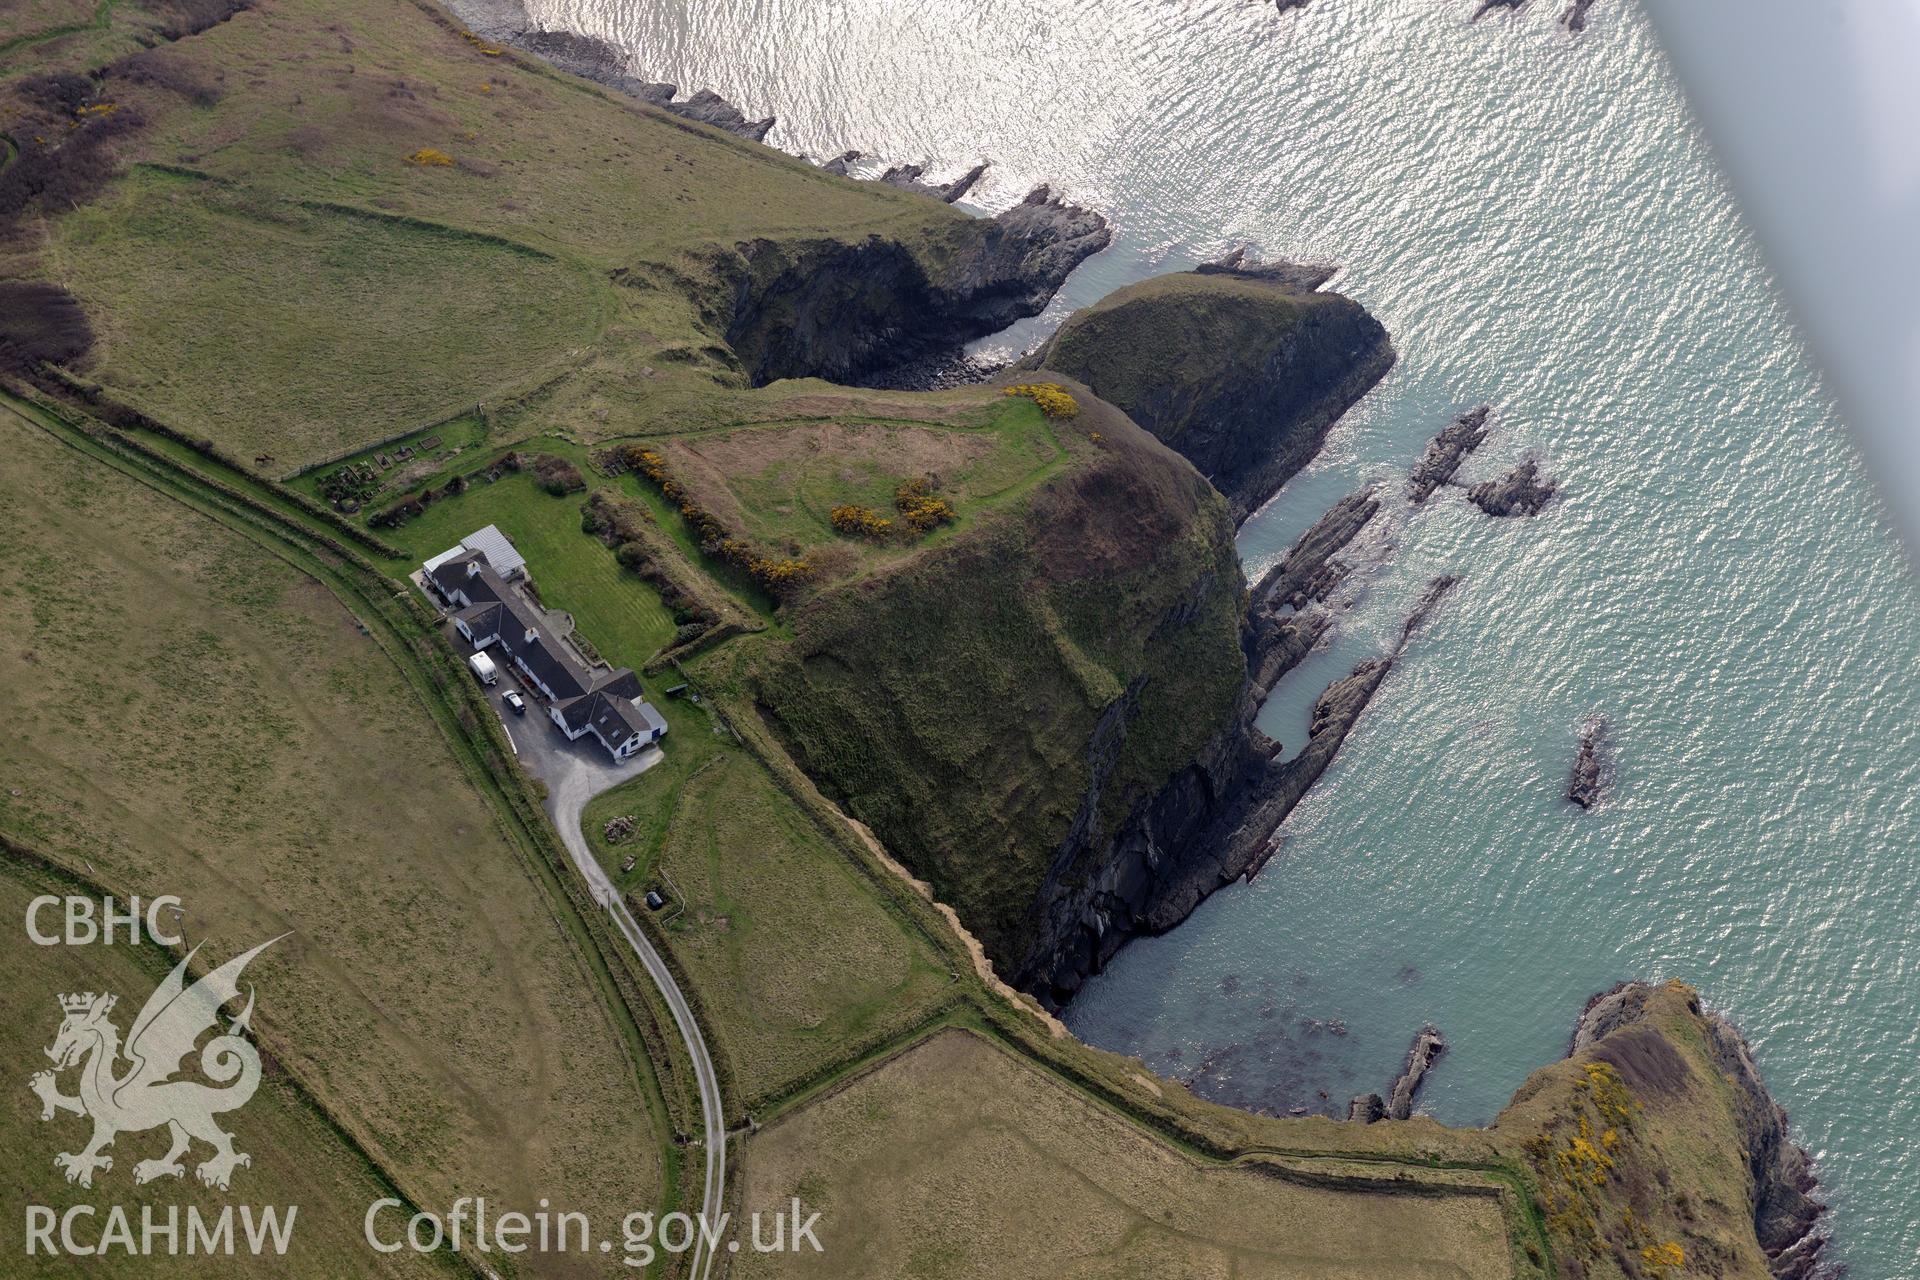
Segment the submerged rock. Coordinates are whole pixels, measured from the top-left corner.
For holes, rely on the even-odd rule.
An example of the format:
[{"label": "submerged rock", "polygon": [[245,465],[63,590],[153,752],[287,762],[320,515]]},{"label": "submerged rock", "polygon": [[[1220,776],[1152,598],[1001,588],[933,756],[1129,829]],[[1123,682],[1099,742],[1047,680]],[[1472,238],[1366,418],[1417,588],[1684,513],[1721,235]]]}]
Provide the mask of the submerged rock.
[{"label": "submerged rock", "polygon": [[1486,439],[1486,425],[1491,413],[1491,405],[1481,405],[1461,415],[1440,432],[1429,444],[1423,456],[1410,473],[1408,489],[1409,499],[1415,505],[1421,505],[1438,487],[1452,482],[1453,477],[1468,455]]},{"label": "submerged rock", "polygon": [[1528,0],[1483,0],[1480,4],[1473,15],[1473,20],[1477,21],[1492,11],[1496,10],[1517,11],[1525,6]]},{"label": "submerged rock", "polygon": [[1447,1047],[1439,1031],[1429,1023],[1419,1032],[1410,1048],[1405,1068],[1393,1087],[1386,1109],[1386,1119],[1410,1120],[1416,1095],[1427,1075]]},{"label": "submerged rock", "polygon": [[1572,0],[1560,18],[1561,25],[1570,32],[1578,33],[1584,30],[1587,24],[1587,15],[1596,0]]},{"label": "submerged rock", "polygon": [[1538,514],[1558,492],[1558,483],[1542,474],[1536,461],[1528,458],[1503,476],[1474,486],[1468,492],[1468,499],[1489,515],[1499,517],[1532,516]]}]

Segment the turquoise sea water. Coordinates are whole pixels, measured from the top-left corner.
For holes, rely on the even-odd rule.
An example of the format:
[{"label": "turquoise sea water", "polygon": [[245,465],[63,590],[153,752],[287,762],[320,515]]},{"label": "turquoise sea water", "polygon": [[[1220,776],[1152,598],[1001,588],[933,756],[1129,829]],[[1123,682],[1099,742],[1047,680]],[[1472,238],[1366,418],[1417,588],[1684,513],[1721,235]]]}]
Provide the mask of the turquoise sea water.
[{"label": "turquoise sea water", "polygon": [[[1069,1010],[1076,1032],[1244,1106],[1329,1108],[1389,1083],[1421,1022],[1440,1025],[1452,1044],[1422,1104],[1448,1123],[1486,1123],[1530,1070],[1562,1053],[1584,998],[1626,976],[1685,977],[1745,1028],[1835,1204],[1839,1251],[1860,1277],[1920,1277],[1920,607],[1912,573],[1638,10],[1603,0],[1581,39],[1557,30],[1554,4],[1470,26],[1471,0],[1321,0],[1284,17],[1257,3],[1096,0],[535,0],[535,21],[616,39],[645,74],[718,89],[755,114],[780,113],[772,143],[822,157],[853,147],[953,174],[979,157],[997,162],[981,203],[1002,206],[1042,179],[1114,218],[1116,245],[1077,274],[1051,313],[999,341],[1013,347],[1119,284],[1251,241],[1266,255],[1342,263],[1337,286],[1368,305],[1396,337],[1400,365],[1335,431],[1324,456],[1243,529],[1242,554],[1253,577],[1334,499],[1370,480],[1391,495],[1331,648],[1288,678],[1262,716],[1270,732],[1297,745],[1310,701],[1327,680],[1387,645],[1420,582],[1445,570],[1464,584],[1389,680],[1330,772],[1288,823],[1285,849],[1252,884],[1221,891],[1170,936],[1133,943]],[[1465,473],[1479,479],[1538,449],[1566,496],[1536,521],[1492,521],[1448,492],[1411,514],[1398,497],[1405,469],[1449,416],[1482,400],[1496,404],[1495,432]],[[1604,807],[1584,815],[1561,800],[1579,721],[1608,716],[1620,778]]]}]

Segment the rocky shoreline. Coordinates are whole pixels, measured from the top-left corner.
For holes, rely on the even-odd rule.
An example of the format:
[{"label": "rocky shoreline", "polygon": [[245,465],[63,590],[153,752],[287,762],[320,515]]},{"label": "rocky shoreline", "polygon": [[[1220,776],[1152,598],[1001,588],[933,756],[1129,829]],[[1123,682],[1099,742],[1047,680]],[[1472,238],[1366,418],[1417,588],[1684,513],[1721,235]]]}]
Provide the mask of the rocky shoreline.
[{"label": "rocky shoreline", "polygon": [[756,385],[791,377],[819,377],[845,384],[893,386],[887,371],[959,361],[963,345],[1041,311],[1076,266],[1111,242],[1111,228],[1099,213],[1059,200],[1042,184],[1017,204],[991,218],[968,219],[965,236],[951,237],[932,276],[924,256],[897,242],[873,238],[856,243],[839,240],[752,240],[716,254],[707,264],[724,289],[715,309],[727,317],[724,337]]},{"label": "rocky shoreline", "polygon": [[[1089,976],[1102,970],[1125,943],[1136,936],[1163,934],[1183,921],[1208,895],[1232,882],[1255,875],[1280,846],[1279,827],[1327,768],[1370,701],[1458,579],[1446,575],[1431,580],[1403,623],[1399,639],[1387,654],[1364,661],[1325,688],[1312,707],[1307,742],[1293,759],[1279,760],[1281,746],[1254,726],[1260,700],[1249,682],[1236,721],[1216,735],[1199,757],[1158,793],[1132,810],[1087,877],[1071,885],[1056,880],[1041,896],[1029,922],[1033,943],[1013,979],[1051,1010],[1062,1008]],[[1283,670],[1292,663],[1269,663],[1259,648],[1284,632],[1267,631],[1249,638],[1259,670]],[[1071,839],[1056,858],[1057,869],[1087,865],[1088,850]]]},{"label": "rocky shoreline", "polygon": [[[1104,216],[1056,197],[1044,183],[997,216],[977,219],[978,233],[946,248],[938,278],[929,274],[927,257],[892,241],[749,241],[707,263],[727,285],[727,296],[714,300],[728,341],[756,386],[781,378],[815,376],[849,385],[924,391],[983,380],[998,368],[965,355],[964,345],[1041,311],[1080,262],[1107,247],[1112,233]],[[679,86],[632,75],[625,52],[608,41],[575,32],[532,30],[520,0],[454,0],[453,9],[471,27],[570,73],[692,121],[763,143],[777,117],[752,118],[716,93],[703,89],[678,101]],[[952,204],[971,192],[989,167],[981,162],[950,183],[928,183],[921,164],[894,164],[875,180]],[[822,169],[845,177],[862,154],[851,150],[825,163]]]},{"label": "rocky shoreline", "polygon": [[[1826,1206],[1812,1196],[1817,1186],[1809,1154],[1788,1135],[1788,1116],[1767,1090],[1743,1033],[1723,1015],[1703,1008],[1695,996],[1689,1006],[1704,1025],[1715,1064],[1733,1087],[1735,1112],[1748,1158],[1749,1202],[1756,1236],[1775,1280],[1814,1280],[1834,1274],[1822,1264],[1829,1237],[1825,1227]],[[1638,1028],[1657,989],[1645,981],[1630,981],[1591,997],[1577,1019],[1568,1056],[1593,1051],[1611,1037],[1620,1052],[1631,1053],[1630,1037],[1658,1037],[1658,1031]]]}]

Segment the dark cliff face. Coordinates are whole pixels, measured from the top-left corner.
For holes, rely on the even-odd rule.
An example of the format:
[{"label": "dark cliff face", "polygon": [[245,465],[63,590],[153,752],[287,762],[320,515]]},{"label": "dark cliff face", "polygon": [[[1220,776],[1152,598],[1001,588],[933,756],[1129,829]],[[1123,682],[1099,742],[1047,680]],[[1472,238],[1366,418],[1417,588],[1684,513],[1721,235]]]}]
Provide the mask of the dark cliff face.
[{"label": "dark cliff face", "polygon": [[1312,291],[1322,272],[1217,266],[1131,285],[1070,319],[1030,363],[1075,376],[1189,460],[1228,498],[1238,519],[1259,506],[1317,453],[1334,421],[1386,373],[1396,357],[1385,329],[1359,305],[1339,295]]},{"label": "dark cliff face", "polygon": [[[1455,583],[1451,578],[1434,579],[1412,610],[1393,649],[1329,684],[1313,705],[1307,740],[1292,758],[1253,724],[1260,700],[1276,679],[1306,655],[1325,616],[1310,610],[1345,572],[1335,558],[1378,509],[1365,493],[1336,505],[1249,594],[1241,635],[1247,674],[1232,717],[1155,793],[1138,801],[1115,832],[1103,840],[1088,838],[1077,823],[1055,858],[1030,915],[1028,956],[1012,976],[1050,1008],[1060,1008],[1134,936],[1164,933],[1182,922],[1210,893],[1257,872],[1279,845],[1278,827],[1323,773],[1404,651]],[[1129,731],[1124,715],[1090,743],[1090,759]]]},{"label": "dark cliff face", "polygon": [[756,385],[788,377],[816,376],[839,382],[859,382],[888,367],[944,353],[1040,311],[1076,265],[1108,244],[1111,232],[1101,215],[1057,200],[1042,186],[1019,204],[990,219],[955,218],[934,243],[907,243],[877,238],[852,243],[830,239],[750,241],[709,264],[723,283],[725,337]]}]

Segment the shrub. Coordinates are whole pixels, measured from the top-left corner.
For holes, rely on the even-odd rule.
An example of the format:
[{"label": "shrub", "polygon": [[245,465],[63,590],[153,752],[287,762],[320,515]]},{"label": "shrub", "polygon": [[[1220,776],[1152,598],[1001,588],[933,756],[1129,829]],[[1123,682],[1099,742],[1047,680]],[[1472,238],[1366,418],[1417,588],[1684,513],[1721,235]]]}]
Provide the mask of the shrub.
[{"label": "shrub", "polygon": [[933,493],[931,480],[927,476],[903,482],[896,490],[895,507],[906,524],[917,532],[924,533],[942,524],[952,521],[956,514],[951,504]]},{"label": "shrub", "polygon": [[830,513],[830,523],[840,533],[877,539],[884,537],[891,532],[894,524],[891,520],[881,516],[871,508],[852,504],[844,504],[833,508]]},{"label": "shrub", "polygon": [[531,460],[531,468],[540,487],[553,496],[563,496],[568,493],[584,491],[586,487],[585,481],[577,467],[565,459],[549,454],[535,454]]},{"label": "shrub", "polygon": [[57,285],[36,282],[0,281],[0,371],[28,375],[36,373],[43,362],[68,365],[87,353],[92,343],[92,332],[78,301]]},{"label": "shrub", "polygon": [[82,113],[94,86],[89,78],[64,74],[27,81],[19,94],[40,110],[8,121],[8,130],[14,143],[13,153],[0,168],[0,230],[36,204],[43,210],[63,212],[92,198],[115,174],[117,167],[111,141],[139,132],[144,122],[139,112],[129,109]]},{"label": "shrub", "polygon": [[1032,399],[1048,418],[1070,419],[1079,415],[1080,408],[1073,396],[1057,383],[1026,383],[1011,385],[1005,388],[1003,394],[1010,396],[1022,396]]},{"label": "shrub", "polygon": [[653,483],[668,500],[678,502],[680,513],[694,531],[704,553],[743,570],[753,582],[782,603],[791,600],[815,578],[816,566],[804,557],[772,557],[762,554],[750,541],[736,536],[717,516],[686,496],[683,488],[671,477],[665,458],[656,451],[635,445],[622,445],[617,452],[622,461]]},{"label": "shrub", "polygon": [[411,164],[428,167],[443,167],[452,166],[455,162],[452,156],[435,148],[424,147],[406,157]]},{"label": "shrub", "polygon": [[644,527],[655,523],[651,514],[642,504],[623,499],[608,491],[600,490],[593,493],[582,508],[582,531],[597,538],[611,548],[620,550],[626,545],[633,545]]}]

